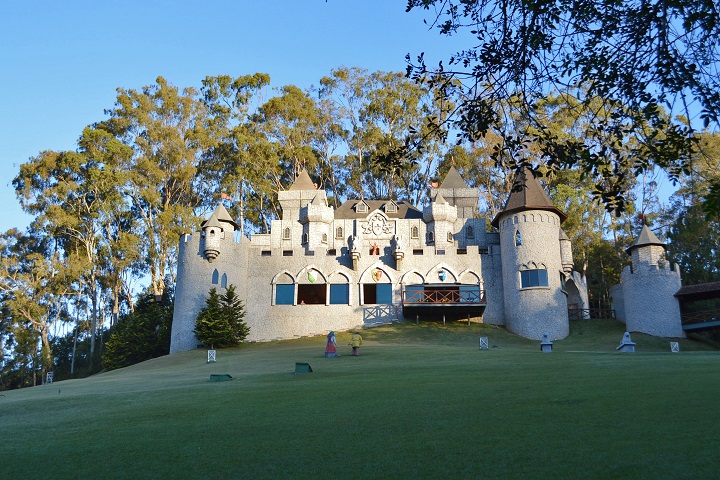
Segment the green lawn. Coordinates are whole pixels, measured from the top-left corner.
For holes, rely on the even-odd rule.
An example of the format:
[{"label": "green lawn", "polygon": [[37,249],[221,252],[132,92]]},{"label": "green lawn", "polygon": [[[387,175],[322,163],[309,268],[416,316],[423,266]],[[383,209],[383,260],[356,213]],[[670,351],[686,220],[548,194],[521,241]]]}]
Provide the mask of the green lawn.
[{"label": "green lawn", "polygon": [[[574,322],[569,339],[555,342],[553,354],[541,354],[538,342],[515,337],[503,329],[482,325],[400,324],[364,330],[360,357],[349,356],[349,333],[338,334],[342,358],[322,358],[324,337],[256,344],[218,351],[218,363],[206,364],[206,351],[186,352],[84,379],[7,392],[0,399],[0,479],[125,478],[381,478],[717,478],[720,473],[720,413],[720,352],[703,343],[681,340],[681,353],[670,353],[669,340],[634,334],[637,354],[616,353],[624,325],[609,320]],[[309,362],[315,372],[305,375],[293,375],[295,362]],[[209,382],[212,373],[229,373],[234,379],[228,382]],[[481,352],[478,347],[479,336],[489,336],[491,348]]]}]

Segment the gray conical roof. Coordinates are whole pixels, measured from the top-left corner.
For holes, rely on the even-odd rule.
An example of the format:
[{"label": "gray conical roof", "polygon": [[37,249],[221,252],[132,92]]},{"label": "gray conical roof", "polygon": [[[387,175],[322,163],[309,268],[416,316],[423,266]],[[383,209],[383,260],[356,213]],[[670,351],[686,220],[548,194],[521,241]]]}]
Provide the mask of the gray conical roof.
[{"label": "gray conical roof", "polygon": [[452,165],[439,188],[447,189],[468,188],[467,184],[465,182],[462,178],[459,173]]},{"label": "gray conical roof", "polygon": [[201,227],[203,228],[215,226],[225,229],[224,223],[232,225],[235,229],[239,229],[239,225],[235,222],[222,204],[219,204],[210,217],[210,218],[203,222],[202,221]]},{"label": "gray conical roof", "polygon": [[289,190],[316,190],[316,187],[312,181],[306,169],[303,169],[297,177],[294,182],[292,186],[290,186]]},{"label": "gray conical roof", "polygon": [[648,246],[654,245],[661,246],[665,249],[667,248],[666,244],[658,239],[657,237],[650,229],[647,225],[643,225],[640,235],[636,238],[632,245],[629,246],[626,250],[629,256],[633,249]]},{"label": "gray conical roof", "polygon": [[502,211],[498,213],[491,223],[497,229],[501,216],[515,212],[530,210],[544,210],[551,211],[557,214],[560,218],[561,224],[568,217],[554,205],[542,186],[529,169],[526,168],[517,172],[515,178],[511,192]]}]

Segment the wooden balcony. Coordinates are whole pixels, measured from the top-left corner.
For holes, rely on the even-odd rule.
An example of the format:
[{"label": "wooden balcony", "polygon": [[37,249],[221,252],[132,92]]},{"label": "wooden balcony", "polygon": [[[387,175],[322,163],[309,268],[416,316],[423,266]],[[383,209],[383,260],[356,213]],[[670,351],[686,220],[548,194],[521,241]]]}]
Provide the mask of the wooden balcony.
[{"label": "wooden balcony", "polygon": [[409,290],[403,289],[402,294],[402,301],[403,305],[447,306],[447,304],[458,304],[465,305],[469,304],[486,305],[485,294],[484,290],[477,289],[475,290],[462,290],[458,287],[452,287],[448,288],[428,288],[421,290]]},{"label": "wooden balcony", "polygon": [[463,319],[470,316],[481,316],[485,310],[486,304],[485,291],[480,289],[478,285],[414,285],[403,288],[402,295],[403,315],[408,319],[418,318],[455,319]]}]

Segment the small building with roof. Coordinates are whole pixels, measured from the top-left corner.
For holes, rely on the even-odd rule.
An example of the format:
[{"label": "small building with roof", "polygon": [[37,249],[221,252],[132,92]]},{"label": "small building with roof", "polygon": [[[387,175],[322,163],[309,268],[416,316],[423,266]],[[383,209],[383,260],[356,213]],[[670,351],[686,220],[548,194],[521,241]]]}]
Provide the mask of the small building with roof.
[{"label": "small building with roof", "polygon": [[291,187],[277,194],[283,217],[272,222],[269,233],[246,237],[235,234],[238,226],[221,204],[197,232],[180,238],[175,304],[170,353],[193,349],[199,346],[192,329],[211,287],[222,288],[232,284],[246,307],[246,323],[250,326],[249,341],[265,341],[328,333],[399,320],[469,320],[505,326],[511,331],[526,338],[557,340],[569,335],[568,307],[589,308],[585,279],[573,269],[571,244],[560,226],[566,217],[552,202],[530,170],[520,172],[503,210],[490,223],[497,231],[488,230],[485,219],[477,217],[479,191],[468,186],[454,167],[450,169],[441,185],[429,189],[429,204],[421,210],[406,202],[389,199],[352,199],[336,208],[328,205],[325,191],[316,188],[306,171],[301,172]]}]

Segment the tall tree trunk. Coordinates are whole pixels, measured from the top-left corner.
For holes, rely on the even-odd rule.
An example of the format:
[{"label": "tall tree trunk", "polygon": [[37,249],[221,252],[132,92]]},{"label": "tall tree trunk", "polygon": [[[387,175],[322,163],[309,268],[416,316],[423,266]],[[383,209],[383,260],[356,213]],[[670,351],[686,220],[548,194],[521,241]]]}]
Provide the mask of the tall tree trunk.
[{"label": "tall tree trunk", "polygon": [[73,344],[71,360],[71,366],[70,373],[71,379],[74,375],[76,352],[77,342],[79,326],[79,312],[76,318],[76,322],[74,330],[73,340]]},{"label": "tall tree trunk", "polygon": [[95,342],[97,322],[97,293],[94,284],[92,288],[92,306],[91,329],[91,338],[90,357],[89,368],[91,373],[93,372],[94,364]]}]

